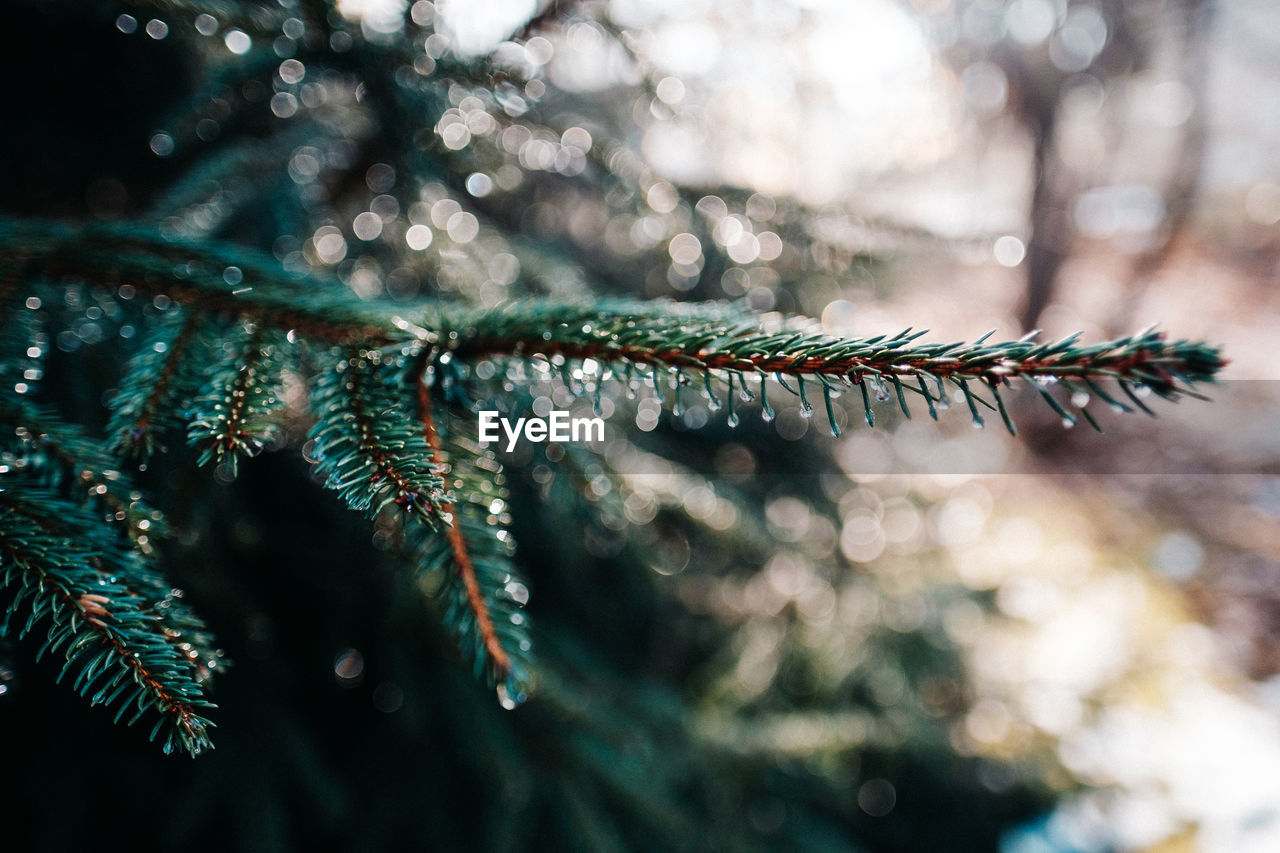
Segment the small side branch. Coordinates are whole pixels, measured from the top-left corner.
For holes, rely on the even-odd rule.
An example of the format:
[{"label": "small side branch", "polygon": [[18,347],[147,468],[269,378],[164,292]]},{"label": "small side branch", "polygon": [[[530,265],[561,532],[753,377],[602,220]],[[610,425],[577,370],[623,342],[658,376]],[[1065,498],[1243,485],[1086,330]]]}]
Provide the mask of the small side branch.
[{"label": "small side branch", "polygon": [[94,703],[117,707],[117,721],[132,710],[131,725],[152,708],[161,715],[150,735],[154,739],[167,724],[171,727],[163,748],[170,753],[177,742],[193,756],[210,747],[207,730],[212,724],[197,711],[198,707],[211,708],[196,680],[196,664],[170,643],[163,622],[145,608],[142,596],[97,566],[95,554],[78,543],[91,535],[96,520],[83,515],[76,508],[24,488],[22,496],[6,491],[0,531],[0,583],[12,596],[6,612],[11,616],[26,602],[29,615],[19,633],[26,636],[42,618],[50,620],[46,640],[37,657],[60,650],[65,658],[62,676],[78,666],[74,687]]},{"label": "small side branch", "polygon": [[431,457],[431,451],[413,421],[403,417],[404,369],[384,362],[376,351],[352,350],[332,369],[321,375],[311,396],[311,407],[318,421],[311,434],[320,471],[327,475],[326,486],[339,492],[348,505],[372,518],[391,505],[431,526],[444,518],[443,503],[449,499]]},{"label": "small side branch", "polygon": [[[456,572],[465,589],[467,602],[476,622],[476,626],[493,669],[496,680],[505,682],[511,670],[509,657],[499,637],[478,581],[459,519],[452,510],[446,510],[447,537],[453,557]],[[447,465],[439,432],[436,428],[430,398],[430,393],[424,377],[420,376],[417,385],[417,396],[419,415],[425,437],[432,451],[432,460],[438,468],[443,470]]]},{"label": "small side branch", "polygon": [[188,316],[178,334],[166,352],[163,367],[132,428],[133,435],[145,434],[155,413],[160,409],[162,402],[171,389],[185,353],[194,337],[200,321],[199,315],[193,314]]},{"label": "small side branch", "polygon": [[[1097,422],[1083,409],[1091,395],[1085,390],[1107,379],[1127,394],[1148,389],[1161,397],[1195,396],[1194,384],[1212,381],[1225,362],[1217,349],[1200,341],[1170,341],[1154,330],[1093,345],[1078,344],[1076,335],[1050,342],[1037,342],[1035,332],[1016,341],[988,342],[989,333],[974,341],[932,344],[917,341],[925,332],[909,330],[865,339],[829,336],[800,318],[755,315],[729,306],[622,302],[587,305],[532,299],[460,316],[448,331],[452,355],[467,361],[489,357],[547,358],[567,376],[573,361],[621,365],[646,372],[660,400],[668,371],[679,395],[683,373],[700,372],[712,400],[711,374],[730,385],[748,376],[770,377],[799,399],[804,415],[813,410],[806,396],[805,378],[818,379],[826,402],[842,383],[860,389],[868,424],[873,424],[871,397],[887,403],[896,391],[899,405],[908,414],[904,392],[921,393],[931,408],[958,390],[970,409],[975,427],[983,424],[977,405],[999,413],[1001,404],[974,393],[974,389],[996,389],[1020,378],[1031,382],[1068,424],[1076,422],[1044,388],[1057,383],[1071,395],[1071,403],[1092,426]],[[838,432],[837,418],[827,405],[833,431]],[[766,420],[773,415],[762,399]],[[1001,420],[1012,430],[1006,411]]]}]

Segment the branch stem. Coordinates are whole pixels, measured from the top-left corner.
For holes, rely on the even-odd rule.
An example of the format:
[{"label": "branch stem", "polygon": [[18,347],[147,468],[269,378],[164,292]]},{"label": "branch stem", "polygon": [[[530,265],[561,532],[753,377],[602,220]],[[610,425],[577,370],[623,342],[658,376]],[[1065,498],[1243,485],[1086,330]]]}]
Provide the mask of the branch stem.
[{"label": "branch stem", "polygon": [[[510,673],[510,660],[495,629],[492,617],[481,590],[460,523],[454,514],[454,510],[447,507],[444,510],[447,527],[445,532],[453,554],[457,575],[464,585],[469,606],[476,620],[476,624],[498,680],[504,681]],[[420,375],[417,387],[417,396],[419,415],[425,437],[432,451],[432,461],[440,469],[447,464],[442,447],[442,442],[434,419],[429,389],[424,376]]]}]

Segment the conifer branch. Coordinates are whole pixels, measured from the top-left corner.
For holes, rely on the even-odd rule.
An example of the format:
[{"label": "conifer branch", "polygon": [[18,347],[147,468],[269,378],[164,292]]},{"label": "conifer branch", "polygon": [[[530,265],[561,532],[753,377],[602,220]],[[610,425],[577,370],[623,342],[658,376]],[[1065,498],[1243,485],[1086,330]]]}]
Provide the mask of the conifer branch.
[{"label": "conifer branch", "polygon": [[[811,412],[805,380],[816,381],[834,431],[836,424],[829,400],[845,386],[858,388],[868,424],[874,424],[872,401],[894,401],[910,417],[909,398],[919,395],[932,417],[956,393],[968,406],[976,424],[984,423],[978,405],[998,414],[1008,430],[1015,430],[999,391],[1019,378],[1036,381],[1039,394],[1071,426],[1081,417],[1097,426],[1087,402],[1095,397],[1118,412],[1131,409],[1098,384],[1108,379],[1140,409],[1139,394],[1149,390],[1169,399],[1191,392],[1195,383],[1209,381],[1225,363],[1217,350],[1201,342],[1169,341],[1154,330],[1092,346],[1078,346],[1073,338],[1038,344],[1032,335],[1013,342],[918,344],[923,333],[906,330],[894,336],[844,339],[824,334],[803,318],[761,317],[728,305],[620,301],[586,304],[533,299],[451,317],[431,313],[422,329],[393,315],[352,307],[349,295],[341,297],[324,286],[307,287],[305,277],[273,275],[264,264],[254,269],[255,285],[234,288],[202,268],[185,265],[177,278],[173,260],[199,245],[173,244],[134,229],[127,234],[98,229],[90,234],[113,234],[140,253],[115,255],[110,263],[143,292],[162,293],[196,311],[242,317],[324,342],[379,348],[410,341],[432,343],[449,336],[449,350],[463,359],[502,355],[589,359],[650,370],[656,384],[658,371],[714,373],[720,381],[746,389],[746,377],[767,377],[792,377],[796,384],[782,383]],[[32,254],[45,253],[47,268],[84,271],[85,261],[99,262],[75,242],[74,231],[61,226],[24,224],[0,230],[0,246],[16,234],[27,237]],[[1061,382],[1071,399],[1059,400],[1047,386]]]},{"label": "conifer branch", "polygon": [[449,501],[426,440],[410,419],[403,416],[404,395],[408,392],[403,364],[384,359],[378,350],[348,350],[334,367],[321,375],[312,394],[312,408],[317,420],[311,435],[319,472],[328,475],[324,485],[339,492],[348,505],[372,518],[390,505],[433,526],[445,517],[444,504]]},{"label": "conifer branch", "polygon": [[[163,296],[191,313],[207,316],[249,320],[330,344],[382,346],[414,337],[386,306],[366,305],[353,298],[350,291],[331,278],[315,274],[302,275],[287,272],[269,255],[239,246],[163,235],[150,226],[102,224],[83,226],[41,221],[16,221],[0,218],[0,257],[24,257],[39,274],[52,279],[66,277],[128,287],[149,298]],[[241,270],[242,279],[235,284],[228,282],[224,271],[231,266]]]},{"label": "conifer branch", "polygon": [[[625,292],[645,277],[630,266],[681,276],[674,284],[705,289],[724,273],[791,273],[801,256],[833,271],[869,250],[862,239],[825,233],[821,213],[781,198],[757,216],[751,188],[672,186],[671,207],[655,203],[659,177],[605,122],[576,114],[573,94],[560,93],[543,113],[518,69],[502,54],[470,61],[437,46],[422,3],[385,29],[328,0],[134,0],[173,19],[175,40],[195,54],[194,86],[159,99],[179,105],[161,120],[166,193],[124,168],[130,200],[153,198],[147,223],[0,222],[0,474],[0,635],[15,616],[26,618],[19,634],[47,633],[40,654],[60,654],[78,692],[125,715],[160,717],[150,736],[194,755],[209,746],[204,686],[222,656],[207,631],[152,561],[164,519],[144,504],[108,449],[144,456],[183,421],[203,464],[218,462],[231,471],[271,440],[282,401],[277,380],[303,351],[314,424],[306,452],[350,508],[403,526],[407,550],[421,571],[440,581],[446,622],[466,658],[509,708],[524,698],[531,679],[528,590],[514,570],[504,473],[495,456],[477,444],[465,393],[502,374],[501,404],[509,409],[535,386],[596,396],[644,382],[659,395],[704,394],[712,411],[758,394],[766,418],[774,415],[765,396],[781,387],[811,416],[820,400],[835,431],[834,396],[850,389],[873,426],[873,400],[910,414],[914,397],[934,416],[954,399],[978,425],[997,416],[1014,431],[1001,391],[1023,378],[1066,424],[1096,421],[1089,403],[1147,412],[1146,392],[1173,399],[1212,379],[1224,364],[1216,348],[1148,332],[1088,347],[1074,341],[923,344],[919,332],[848,340],[827,335],[803,318],[763,317],[726,305],[534,300],[487,309],[440,305],[441,294],[474,300],[455,260],[482,261],[509,247],[522,269],[510,292],[539,287]],[[561,651],[562,672],[545,675],[554,713],[578,727],[556,752],[570,772],[605,788],[607,798],[576,780],[564,788],[581,829],[600,843],[632,829],[628,812],[665,831],[669,848],[691,837],[684,782],[703,754],[675,748],[663,763],[636,761],[635,731],[685,730],[687,723],[664,702],[601,679],[604,663]],[[596,460],[590,447],[559,448],[544,459],[565,463],[544,484],[558,524],[651,525],[618,550],[623,561],[662,569],[662,527],[676,522],[690,540],[757,564],[778,550],[768,525],[731,492],[673,464],[663,486],[648,487],[629,471],[644,453],[622,438]],[[55,332],[64,351],[105,340],[92,366],[112,358],[104,329],[123,313],[153,334],[122,376],[105,442],[90,438],[30,401],[50,336],[43,324],[83,312]],[[580,240],[579,222],[536,229],[537,248],[529,248],[530,204],[554,208],[571,194],[609,209],[609,240]],[[446,279],[433,298],[410,303],[366,298],[364,282],[345,283],[352,266],[385,272],[388,293],[400,295],[399,273]],[[291,235],[314,270],[285,269],[270,253],[201,238],[222,229],[255,238]],[[441,219],[443,195],[480,223],[479,239],[467,242]],[[405,231],[421,226],[423,206],[443,234],[430,254]],[[737,255],[720,222],[778,250]],[[672,231],[696,235],[701,261],[676,263]],[[319,251],[319,221],[342,223],[345,250]],[[628,699],[588,712],[588,690],[601,686]],[[632,216],[642,228],[625,253],[611,231]],[[523,39],[571,0],[545,6],[514,39]],[[597,139],[573,145],[560,121],[588,126]],[[444,134],[453,112],[469,129],[459,145]],[[693,508],[706,499],[729,520],[723,525]],[[616,828],[591,813],[623,804]],[[391,180],[364,170],[376,160],[393,164]],[[57,396],[70,407],[92,380]],[[554,368],[528,384],[528,362]],[[605,32],[630,49],[622,30],[602,19]],[[654,78],[645,75],[653,108],[662,109]],[[375,234],[355,224],[368,214],[379,218]],[[44,300],[46,282],[69,297]],[[207,38],[179,34],[178,19]]]},{"label": "conifer branch", "polygon": [[[452,555],[456,572],[463,586],[468,607],[474,619],[484,647],[492,662],[492,666],[499,680],[506,680],[510,667],[508,656],[497,637],[490,614],[477,580],[475,571],[460,524],[453,511],[448,510],[445,519],[448,525],[446,535]],[[432,459],[438,470],[445,471],[447,467],[439,434],[435,426],[426,381],[420,380],[418,384],[418,398],[419,412],[425,436],[432,451]]]},{"label": "conifer branch", "polygon": [[26,637],[42,620],[47,622],[46,638],[36,658],[55,651],[65,657],[59,680],[75,670],[74,688],[93,703],[117,707],[116,721],[132,711],[126,723],[132,725],[151,711],[160,717],[149,733],[153,741],[164,731],[163,748],[166,754],[180,747],[193,756],[212,746],[207,733],[212,724],[200,712],[215,707],[204,698],[192,662],[173,645],[160,619],[146,610],[146,599],[131,589],[123,578],[98,568],[99,561],[112,558],[99,547],[93,532],[98,522],[79,508],[33,487],[11,485],[0,494],[0,582],[10,599],[5,611],[5,626],[25,607],[28,615],[18,634]]},{"label": "conifer branch", "polygon": [[418,412],[423,432],[432,451],[434,465],[450,479],[455,503],[447,510],[443,544],[438,535],[424,545],[422,565],[429,570],[449,567],[444,586],[450,598],[449,619],[464,641],[463,649],[498,690],[505,705],[522,701],[526,691],[527,674],[524,659],[530,648],[527,621],[519,609],[524,604],[513,595],[513,584],[519,584],[510,563],[513,543],[503,524],[506,497],[501,467],[492,454],[468,443],[456,430],[452,431],[449,452],[436,424],[427,381],[421,376],[417,389]]},{"label": "conifer branch", "polygon": [[[183,591],[172,586],[154,565],[155,542],[167,533],[162,513],[144,503],[127,474],[115,468],[116,459],[99,442],[83,435],[78,429],[24,398],[0,394],[0,424],[12,427],[19,444],[13,447],[14,467],[78,506],[99,510],[111,526],[96,525],[80,537],[98,543],[99,560],[111,563],[111,572],[141,595],[140,609],[161,622],[165,638],[195,667],[197,682],[209,681],[215,669],[227,663],[205,623],[185,604]],[[110,535],[116,529],[123,529],[124,537]]]},{"label": "conifer branch", "polygon": [[[138,292],[149,297],[163,295],[183,308],[203,315],[250,320],[326,343],[351,345],[362,343],[379,346],[408,338],[385,317],[352,302],[351,293],[327,293],[322,289],[298,292],[289,278],[257,280],[260,288],[228,286],[220,275],[197,267],[185,269],[182,276],[175,274],[173,264],[161,258],[118,254],[111,257],[87,255],[72,262],[52,260],[43,267],[47,275],[68,275],[128,284]],[[108,265],[112,272],[104,277],[100,271]]]},{"label": "conifer branch", "polygon": [[[19,227],[0,224],[0,248],[24,235],[31,263],[46,275],[72,274],[129,286],[141,294],[177,302],[182,316],[137,356],[116,400],[111,431],[122,448],[149,450],[159,432],[187,416],[185,401],[203,382],[187,437],[205,445],[202,462],[252,455],[268,437],[278,398],[261,377],[279,372],[279,354],[293,342],[341,345],[341,360],[314,379],[310,404],[316,419],[311,450],[328,487],[339,492],[348,505],[372,517],[395,506],[425,570],[442,570],[449,626],[460,638],[464,652],[508,704],[520,701],[527,688],[528,627],[520,607],[528,593],[512,570],[500,468],[493,456],[471,442],[466,426],[449,427],[432,410],[428,387],[417,381],[418,423],[404,415],[410,394],[408,361],[428,352],[440,371],[441,388],[468,374],[466,365],[491,357],[551,360],[575,394],[601,394],[609,381],[651,383],[659,396],[674,387],[676,408],[686,384],[717,408],[723,394],[730,424],[736,423],[735,400],[751,396],[747,380],[757,381],[763,412],[772,417],[765,389],[775,380],[811,414],[819,392],[834,431],[837,419],[831,398],[846,388],[857,387],[869,425],[874,423],[872,400],[895,403],[910,417],[909,399],[918,395],[932,416],[953,397],[964,402],[977,425],[987,409],[1013,429],[999,389],[1026,378],[1066,423],[1097,421],[1085,406],[1095,398],[1118,409],[1141,408],[1144,388],[1172,398],[1213,376],[1223,364],[1216,350],[1199,343],[1169,342],[1150,332],[1090,347],[1077,346],[1074,338],[1042,345],[1028,338],[1010,343],[920,344],[912,331],[866,339],[842,339],[824,334],[805,319],[754,315],[735,306],[639,302],[568,303],[545,299],[510,303],[495,309],[417,308],[420,325],[401,318],[390,305],[362,302],[327,278],[283,273],[270,259],[201,241],[162,238],[145,229],[96,226],[79,230],[41,223]],[[222,342],[222,358],[206,359],[212,338]],[[248,338],[228,351],[228,328]],[[214,660],[203,645],[192,660]],[[1100,384],[1108,378],[1122,393],[1111,394]],[[234,277],[219,267],[239,259]],[[247,402],[259,390],[261,405]]]},{"label": "conifer branch", "polygon": [[285,356],[283,350],[289,345],[285,337],[276,331],[257,326],[244,335],[242,346],[232,348],[217,367],[205,391],[193,406],[194,412],[188,431],[189,444],[203,447],[199,460],[200,465],[225,462],[234,476],[237,471],[239,456],[251,457],[257,455],[276,433],[278,416],[282,406],[278,389]]},{"label": "conifer branch", "polygon": [[158,437],[178,423],[183,398],[188,391],[191,379],[185,358],[199,331],[202,320],[201,314],[192,312],[178,322],[171,320],[158,331],[129,362],[121,386],[112,401],[112,417],[107,431],[113,438],[112,449],[121,455],[145,458],[157,449],[164,449]]},{"label": "conifer branch", "polygon": [[0,423],[12,428],[15,436],[23,445],[25,465],[34,471],[49,469],[44,478],[45,484],[73,491],[78,488],[82,498],[100,503],[108,519],[123,526],[130,541],[145,556],[153,554],[153,540],[164,530],[161,514],[144,503],[134,491],[128,477],[116,468],[116,460],[100,443],[83,435],[79,429],[61,421],[51,413],[25,399],[6,394],[0,396]]},{"label": "conifer branch", "polygon": [[[818,382],[835,430],[830,398],[841,389],[833,380],[860,389],[868,424],[874,425],[871,397],[882,403],[894,399],[909,417],[906,393],[922,395],[935,417],[934,403],[948,404],[947,383],[960,392],[978,426],[983,423],[977,404],[998,412],[1011,432],[1013,427],[998,391],[1016,379],[1031,379],[1042,396],[1069,426],[1076,420],[1046,388],[1061,381],[1072,394],[1071,404],[1096,426],[1086,407],[1092,396],[1073,383],[1088,384],[1092,391],[1118,411],[1128,410],[1098,387],[1097,382],[1109,379],[1136,401],[1143,388],[1170,399],[1192,392],[1194,383],[1210,381],[1225,364],[1216,349],[1202,342],[1170,341],[1153,330],[1095,345],[1078,346],[1074,335],[1057,342],[1037,343],[1032,334],[1013,342],[985,343],[989,333],[973,343],[916,344],[924,333],[908,329],[896,335],[846,339],[826,335],[804,319],[754,316],[723,305],[690,305],[660,302],[569,305],[543,300],[527,300],[467,315],[451,324],[452,352],[461,359],[476,359],[498,355],[586,360],[648,368],[660,394],[659,371],[679,373],[688,371],[720,376],[728,385],[731,406],[735,381],[745,390],[747,375],[763,380],[771,374],[811,412],[805,389],[805,377]],[[976,394],[970,382],[988,387],[994,403]],[[794,389],[783,377],[795,379]]]}]

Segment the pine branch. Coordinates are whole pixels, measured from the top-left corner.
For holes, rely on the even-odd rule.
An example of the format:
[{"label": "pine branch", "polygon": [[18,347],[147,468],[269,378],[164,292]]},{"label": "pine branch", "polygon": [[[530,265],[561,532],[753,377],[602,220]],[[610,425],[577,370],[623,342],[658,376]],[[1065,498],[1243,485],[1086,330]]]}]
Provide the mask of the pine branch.
[{"label": "pine branch", "polygon": [[[1069,427],[1080,417],[1098,426],[1088,404],[1095,397],[1119,412],[1132,409],[1098,383],[1109,380],[1137,408],[1147,410],[1139,395],[1150,391],[1172,399],[1211,379],[1225,365],[1217,349],[1201,342],[1170,341],[1153,331],[1090,346],[1078,346],[1073,338],[1038,344],[1032,336],[1005,343],[916,343],[925,332],[904,331],[896,335],[846,339],[825,335],[804,318],[761,317],[729,305],[618,301],[589,304],[536,299],[510,303],[495,309],[429,316],[424,329],[387,310],[380,313],[307,278],[270,272],[264,260],[244,286],[231,286],[215,274],[186,263],[177,275],[172,255],[195,251],[202,243],[171,243],[140,230],[85,229],[98,242],[108,235],[137,250],[99,256],[76,241],[76,230],[44,223],[0,224],[0,246],[21,244],[52,273],[60,271],[88,275],[108,265],[121,272],[143,293],[163,294],[197,312],[244,318],[324,342],[380,348],[406,342],[433,343],[448,337],[450,350],[463,359],[494,355],[541,356],[602,362],[641,371],[661,391],[660,371],[674,371],[679,389],[684,372],[699,373],[709,390],[711,374],[727,387],[726,406],[732,411],[735,385],[745,394],[747,377],[758,379],[765,415],[771,416],[764,379],[771,374],[811,413],[807,382],[817,382],[833,429],[837,429],[831,399],[845,387],[858,388],[868,423],[874,424],[873,402],[895,401],[909,418],[911,397],[920,397],[932,417],[955,396],[967,404],[976,425],[984,422],[978,406],[997,414],[1010,431],[1015,431],[999,390],[1019,378],[1034,380],[1041,395]],[[1060,400],[1047,386],[1059,383],[1069,398]]]},{"label": "pine branch", "polygon": [[432,458],[433,452],[412,420],[404,415],[404,399],[411,392],[405,380],[405,365],[394,357],[384,358],[378,350],[348,350],[337,364],[318,378],[310,400],[317,422],[312,431],[313,456],[318,462],[318,470],[327,476],[325,486],[338,491],[348,506],[373,518],[390,505],[433,526],[447,515],[444,506],[450,499]]},{"label": "pine branch", "polygon": [[[287,273],[271,256],[242,247],[162,235],[149,226],[104,224],[77,226],[53,222],[0,220],[0,257],[22,253],[39,273],[50,278],[68,277],[112,285],[126,285],[147,298],[164,297],[193,313],[211,317],[246,319],[326,343],[381,346],[422,336],[425,332],[406,323],[390,305],[366,304],[328,276]],[[240,280],[231,284],[224,272],[232,265],[242,271]]]},{"label": "pine branch", "polygon": [[[196,679],[202,683],[227,662],[204,622],[183,602],[184,592],[173,587],[151,561],[155,558],[154,542],[166,534],[163,514],[144,503],[127,474],[115,469],[115,458],[97,441],[86,436],[51,413],[25,399],[5,394],[0,395],[0,423],[12,428],[17,444],[11,448],[15,465],[40,488],[48,489],[80,506],[99,511],[109,524],[98,524],[84,535],[99,543],[98,550],[112,562],[113,574],[126,580],[146,602],[139,607],[161,622],[166,639],[196,668]],[[117,529],[122,535],[112,536]]]},{"label": "pine branch", "polygon": [[86,436],[77,428],[63,422],[50,412],[25,399],[0,393],[0,423],[11,428],[20,445],[15,451],[32,474],[39,475],[42,483],[46,487],[78,493],[82,503],[87,500],[99,505],[108,520],[123,526],[128,538],[141,553],[150,556],[153,551],[153,539],[164,532],[162,515],[144,503],[135,491],[129,478],[116,467],[116,458],[97,441]]},{"label": "pine branch", "polygon": [[108,426],[113,451],[127,457],[134,456],[144,459],[155,451],[165,449],[158,437],[178,425],[184,399],[192,383],[190,362],[186,357],[200,329],[201,317],[197,312],[184,317],[168,318],[157,332],[128,363],[121,385],[111,402],[112,416]]},{"label": "pine branch", "polygon": [[198,464],[226,463],[233,477],[237,471],[239,457],[255,457],[274,437],[278,429],[278,419],[283,406],[280,394],[281,371],[289,359],[287,352],[290,344],[283,334],[260,326],[247,330],[241,325],[239,338],[216,367],[204,393],[193,403],[193,415],[188,431],[188,441],[192,446],[203,447]]},{"label": "pine branch", "polygon": [[443,571],[445,593],[449,601],[446,619],[460,639],[464,653],[474,662],[477,678],[484,674],[491,685],[497,687],[502,705],[511,707],[523,701],[528,690],[529,670],[527,661],[531,646],[528,621],[521,609],[528,594],[510,562],[515,544],[507,531],[506,494],[502,469],[493,454],[473,443],[460,428],[450,428],[443,436],[437,426],[426,380],[418,381],[418,411],[425,438],[432,450],[434,463],[449,481],[454,501],[446,516],[447,528],[424,543],[421,564],[425,571]]},{"label": "pine branch", "polygon": [[180,747],[193,756],[212,746],[207,733],[213,724],[200,713],[215,706],[204,698],[193,664],[171,642],[160,619],[146,610],[147,601],[117,575],[102,569],[119,558],[103,550],[93,533],[100,524],[80,508],[46,492],[13,483],[13,476],[0,496],[0,581],[10,600],[5,611],[5,626],[23,609],[28,613],[18,636],[28,636],[38,624],[46,623],[45,640],[36,657],[58,652],[65,659],[58,680],[75,670],[74,688],[93,703],[116,708],[116,721],[126,717],[130,726],[149,713],[159,716],[149,735],[153,741],[163,733],[163,749],[167,754]]},{"label": "pine branch", "polygon": [[[859,388],[868,424],[874,424],[871,396],[881,403],[894,399],[909,418],[908,394],[921,396],[935,418],[935,403],[948,406],[947,384],[960,392],[978,426],[983,423],[977,404],[998,413],[1011,433],[1015,431],[998,390],[1016,379],[1031,379],[1046,402],[1071,426],[1076,420],[1046,387],[1061,382],[1071,395],[1070,404],[1097,426],[1086,406],[1094,394],[1120,412],[1129,410],[1097,384],[1109,379],[1136,402],[1144,388],[1170,400],[1191,391],[1194,383],[1211,381],[1224,364],[1217,349],[1201,342],[1169,341],[1153,330],[1091,346],[1076,346],[1076,335],[1052,343],[1036,343],[1032,334],[1014,342],[986,343],[986,335],[972,343],[916,344],[924,332],[903,331],[897,335],[844,339],[821,333],[809,320],[751,316],[726,305],[690,305],[662,302],[567,305],[544,300],[526,300],[448,320],[452,353],[466,360],[496,355],[537,356],[644,368],[661,395],[660,373],[674,372],[679,390],[683,372],[702,373],[709,394],[713,373],[727,384],[726,402],[732,414],[735,382],[747,394],[746,376],[758,377],[763,398],[765,378],[771,374],[811,412],[804,379],[817,380],[832,426],[836,428],[830,398],[844,386]],[[989,389],[992,401],[978,394],[970,384]],[[767,418],[772,413],[763,399]]]},{"label": "pine branch", "polygon": [[[339,280],[316,270],[305,274],[284,270],[272,254],[251,247],[205,238],[193,238],[151,224],[132,221],[71,224],[53,221],[0,219],[0,247],[16,252],[20,250],[31,260],[57,265],[77,263],[77,259],[99,260],[104,252],[118,252],[123,266],[98,266],[98,273],[109,272],[118,278],[136,275],[150,275],[182,281],[191,280],[191,286],[215,294],[242,295],[251,298],[258,282],[266,283],[270,291],[295,298],[316,292],[344,292]],[[229,283],[222,273],[231,265],[243,271],[244,283]]]}]

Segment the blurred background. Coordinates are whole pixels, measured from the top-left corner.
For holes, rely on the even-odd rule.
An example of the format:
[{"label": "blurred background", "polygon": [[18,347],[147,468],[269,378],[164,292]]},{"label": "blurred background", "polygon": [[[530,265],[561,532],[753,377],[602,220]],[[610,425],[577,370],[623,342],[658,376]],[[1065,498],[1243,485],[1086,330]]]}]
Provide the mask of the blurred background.
[{"label": "blurred background", "polygon": [[[332,272],[364,298],[498,301],[526,293],[743,300],[754,308],[808,314],[833,333],[868,336],[928,327],[931,341],[1081,332],[1092,341],[1158,323],[1172,335],[1220,343],[1230,363],[1210,402],[1153,403],[1160,418],[1103,416],[1104,436],[1066,429],[1037,401],[1015,411],[1023,436],[972,431],[962,411],[927,424],[886,413],[869,431],[854,400],[840,440],[790,406],[769,424],[749,405],[735,430],[703,399],[674,416],[651,399],[608,401],[612,440],[598,453],[523,447],[510,460],[514,522],[546,670],[541,696],[509,715],[471,685],[391,554],[312,489],[296,449],[273,454],[213,489],[181,459],[149,476],[175,526],[172,569],[237,663],[219,683],[219,750],[189,765],[159,760],[17,657],[0,672],[7,824],[28,842],[79,847],[108,821],[149,821],[157,843],[267,850],[328,841],[347,849],[437,848],[998,850],[1002,853],[1280,850],[1280,398],[1275,389],[1280,301],[1280,6],[1265,0],[620,0],[589,2],[351,0],[246,4],[22,4],[6,14],[24,43],[3,60],[5,80],[24,80],[0,156],[15,169],[2,202],[7,214],[150,221],[176,235],[257,244],[289,267]],[[131,337],[84,312],[114,298],[84,287],[47,363],[50,376],[72,376],[97,343]],[[579,405],[547,379],[527,389],[531,407]],[[109,767],[129,796],[95,787]],[[88,392],[56,392],[69,409]]]}]

